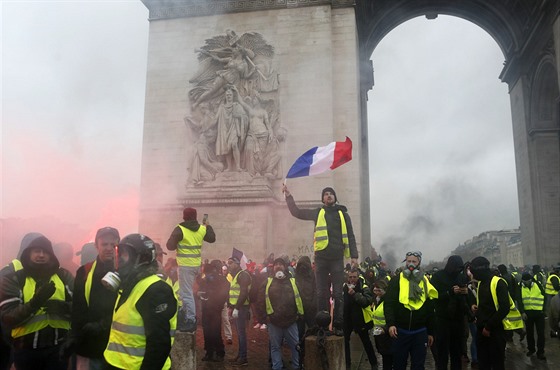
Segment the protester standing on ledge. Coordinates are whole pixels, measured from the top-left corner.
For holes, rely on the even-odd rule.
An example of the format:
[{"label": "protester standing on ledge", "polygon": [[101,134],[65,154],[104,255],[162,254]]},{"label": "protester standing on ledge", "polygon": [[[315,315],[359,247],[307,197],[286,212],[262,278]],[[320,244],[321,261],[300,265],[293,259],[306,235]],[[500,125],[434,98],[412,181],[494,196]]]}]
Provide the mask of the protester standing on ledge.
[{"label": "protester standing on ledge", "polygon": [[179,296],[182,302],[181,309],[178,315],[178,330],[193,333],[196,331],[197,324],[196,319],[196,306],[193,293],[193,286],[195,279],[199,272],[201,264],[201,252],[203,240],[209,243],[214,243],[216,239],[214,231],[205,218],[202,225],[197,222],[197,210],[193,208],[185,208],[183,211],[183,222],[177,225],[173,231],[166,244],[168,250],[177,250],[177,256],[179,283]]},{"label": "protester standing on ledge", "polygon": [[385,297],[384,312],[390,336],[394,339],[393,346],[393,365],[395,370],[406,370],[409,354],[411,359],[411,370],[424,370],[427,348],[432,346],[434,340],[435,316],[434,309],[435,301],[438,297],[438,292],[431,284],[420,267],[422,257],[422,253],[418,251],[406,252],[404,271],[391,280]]},{"label": "protester standing on ledge", "polygon": [[299,209],[285,183],[282,190],[285,195],[287,204],[291,214],[298,219],[315,221],[314,243],[316,284],[317,288],[317,310],[330,312],[329,300],[331,296],[330,290],[332,285],[332,293],[334,300],[333,328],[336,335],[343,336],[343,310],[344,300],[343,296],[344,272],[344,258],[351,258],[352,265],[358,265],[358,251],[350,217],[345,206],[337,205],[337,197],[333,188],[329,187],[323,189],[321,196],[323,207],[314,209]]}]

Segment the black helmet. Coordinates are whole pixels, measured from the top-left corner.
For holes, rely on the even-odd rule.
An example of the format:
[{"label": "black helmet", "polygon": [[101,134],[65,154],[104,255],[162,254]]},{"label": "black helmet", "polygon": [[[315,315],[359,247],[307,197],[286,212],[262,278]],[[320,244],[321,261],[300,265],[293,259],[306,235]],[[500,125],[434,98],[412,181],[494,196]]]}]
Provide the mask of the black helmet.
[{"label": "black helmet", "polygon": [[133,262],[133,265],[137,265],[150,264],[156,260],[156,247],[154,242],[148,237],[142,234],[130,234],[121,239],[118,245],[120,255],[128,251],[129,257],[128,261]]}]

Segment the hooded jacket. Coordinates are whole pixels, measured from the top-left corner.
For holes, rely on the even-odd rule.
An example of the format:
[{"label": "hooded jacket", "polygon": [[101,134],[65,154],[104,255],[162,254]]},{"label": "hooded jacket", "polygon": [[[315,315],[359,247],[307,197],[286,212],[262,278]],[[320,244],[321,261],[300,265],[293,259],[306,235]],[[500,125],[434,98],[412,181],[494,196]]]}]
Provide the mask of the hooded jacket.
[{"label": "hooded jacket", "polygon": [[[281,328],[286,328],[295,323],[298,318],[298,312],[295,300],[295,294],[290,281],[289,273],[286,271],[286,277],[282,279],[279,279],[275,277],[268,279],[272,279],[272,281],[268,292],[270,301],[274,312],[268,316],[270,323]],[[258,304],[261,311],[266,313],[266,288],[267,284],[266,282],[260,286]]]},{"label": "hooded jacket", "polygon": [[[51,308],[51,312],[70,319],[73,281],[72,273],[59,267],[59,262],[54,253],[51,242],[45,237],[41,235],[32,239],[22,250],[20,259],[24,269],[7,274],[2,280],[0,287],[0,317],[3,327],[12,328],[21,326],[40,309],[49,305],[50,299],[38,307],[32,302],[23,303],[31,297],[23,297],[23,289],[28,277],[32,278],[36,285],[36,292],[50,281],[51,277],[56,274],[64,284],[65,290],[65,302]],[[34,349],[53,346],[64,342],[68,330],[52,328],[48,326],[38,331],[22,336],[14,340],[14,348],[19,349]],[[31,249],[36,247],[42,248],[50,256],[49,263],[42,265],[33,263],[30,258]]]},{"label": "hooded jacket", "polygon": [[373,328],[373,321],[365,322],[364,317],[363,309],[372,304],[374,300],[371,289],[365,284],[363,279],[359,278],[354,289],[355,293],[352,295],[348,294],[348,287],[345,283],[343,287],[344,297],[344,323],[345,331],[350,330],[360,331],[361,330]]},{"label": "hooded jacket", "polygon": [[434,287],[438,290],[438,299],[435,304],[435,311],[438,318],[453,320],[462,320],[468,309],[466,295],[455,294],[452,286],[467,287],[468,280],[462,272],[463,266],[463,260],[459,255],[450,256],[444,269],[436,272],[432,277],[430,281]]},{"label": "hooded jacket", "polygon": [[[166,244],[167,249],[171,251],[177,249],[177,245],[183,238],[183,233],[180,227],[176,226],[172,232]],[[198,231],[201,225],[196,220],[182,221],[180,225],[194,232]],[[214,243],[216,239],[215,233],[213,229],[210,225],[206,225],[206,234],[203,240],[209,243]]]},{"label": "hooded jacket", "polygon": [[298,260],[295,272],[295,281],[301,297],[304,309],[304,316],[307,323],[313,323],[317,312],[317,296],[315,275],[312,269],[311,261],[308,256],[303,256]]},{"label": "hooded jacket", "polygon": [[327,229],[329,242],[326,248],[319,251],[315,251],[315,257],[330,260],[344,259],[344,246],[342,240],[341,221],[338,211],[342,212],[346,224],[351,258],[358,258],[358,252],[354,233],[350,217],[345,206],[336,204],[332,206],[324,206],[320,208],[312,209],[302,209],[298,208],[292,195],[286,196],[286,202],[291,214],[296,218],[316,222],[321,209],[325,209],[325,220],[327,225]]}]

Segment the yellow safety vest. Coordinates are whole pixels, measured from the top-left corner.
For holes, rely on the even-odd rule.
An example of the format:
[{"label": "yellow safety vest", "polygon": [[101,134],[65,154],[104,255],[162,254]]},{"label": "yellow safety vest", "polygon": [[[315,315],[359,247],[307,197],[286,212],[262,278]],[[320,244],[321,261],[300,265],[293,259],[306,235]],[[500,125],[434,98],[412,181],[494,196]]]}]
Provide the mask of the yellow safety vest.
[{"label": "yellow safety vest", "polygon": [[[145,353],[146,339],[144,323],[142,317],[136,308],[136,304],[150,286],[161,280],[157,275],[151,275],[138,282],[131,292],[127,300],[114,312],[108,344],[104,354],[105,359],[110,365],[124,369],[140,369]],[[170,325],[171,346],[173,345],[177,319],[177,312],[169,321]],[[172,360],[168,357],[162,369],[170,369]]]},{"label": "yellow safety vest", "polygon": [[[17,338],[29,334],[36,332],[48,326],[53,328],[69,330],[70,328],[70,321],[59,315],[46,313],[45,308],[43,306],[37,311],[26,321],[20,326],[13,328],[11,333],[13,338]],[[51,276],[50,281],[54,282],[56,289],[54,293],[49,299],[49,301],[65,301],[65,287],[63,282],[57,274]],[[31,300],[35,293],[36,287],[36,282],[32,277],[27,277],[22,289],[23,295],[23,304],[27,303]]]},{"label": "yellow safety vest", "polygon": [[534,282],[531,288],[523,286],[521,292],[522,300],[525,310],[529,310],[542,311],[544,303],[544,296],[541,292],[539,286]]},{"label": "yellow safety vest", "polygon": [[550,295],[556,295],[559,291],[554,289],[552,282],[552,278],[560,279],[557,275],[550,275],[547,280],[545,288],[545,294]]},{"label": "yellow safety vest", "polygon": [[[371,305],[366,306],[368,307],[363,307],[362,310],[364,321],[366,324],[372,321],[373,321],[374,312],[372,307],[371,306]],[[363,283],[362,288],[363,290],[368,289],[369,289],[367,285],[368,284]]]},{"label": "yellow safety vest", "polygon": [[[235,306],[237,303],[239,298],[240,292],[240,286],[237,282],[238,276],[242,273],[248,273],[243,270],[240,270],[236,275],[231,282],[230,286],[229,295],[229,301],[230,305]],[[243,304],[244,306],[249,305],[249,301],[247,296],[247,298]],[[248,288],[248,290],[250,290],[251,284],[250,284]]]},{"label": "yellow safety vest", "polygon": [[[523,323],[521,315],[511,297],[508,291],[508,295],[510,303],[510,310],[506,317],[502,321],[505,330],[513,330],[523,328]],[[491,293],[494,303],[496,310],[500,309],[499,308],[497,296],[497,285],[499,281],[505,279],[495,276],[494,276],[491,281],[490,287]],[[477,296],[477,304],[478,302],[478,294]]]},{"label": "yellow safety vest", "polygon": [[438,299],[438,292],[424,275],[422,287],[422,293],[419,300],[413,301],[409,299],[409,281],[401,272],[400,277],[400,281],[399,302],[403,304],[408,310],[412,311],[420,309],[423,305],[426,300],[426,296],[430,299]]},{"label": "yellow safety vest", "polygon": [[14,269],[14,271],[18,271],[23,269],[23,267],[21,262],[19,259],[15,259],[11,261]]},{"label": "yellow safety vest", "polygon": [[178,244],[177,255],[177,262],[179,266],[198,267],[201,265],[201,250],[203,241],[207,230],[205,225],[201,225],[197,231],[190,230],[181,225],[177,225],[182,230],[183,238]]},{"label": "yellow safety vest", "polygon": [[[318,217],[316,223],[314,235],[314,251],[318,251],[322,250],[326,248],[328,244],[328,234],[326,221],[325,216],[325,211],[322,207],[319,212]],[[349,241],[348,237],[346,223],[342,211],[338,211],[340,217],[341,223],[342,239],[344,247],[344,256],[348,259],[350,256]]]},{"label": "yellow safety vest", "polygon": [[[303,304],[299,292],[295,282],[295,278],[289,278],[294,292],[294,296],[297,309],[299,315],[304,315]],[[267,315],[271,315],[274,311],[271,303],[269,297],[269,288],[274,278],[269,277],[267,283],[265,291],[266,311]]]},{"label": "yellow safety vest", "polygon": [[385,326],[386,322],[384,312],[384,302],[381,302],[375,309],[373,315],[373,321],[375,326]]},{"label": "yellow safety vest", "polygon": [[91,269],[88,273],[85,283],[84,292],[87,305],[89,306],[91,290],[93,278],[93,274],[95,270],[97,261],[95,260],[92,265]]}]

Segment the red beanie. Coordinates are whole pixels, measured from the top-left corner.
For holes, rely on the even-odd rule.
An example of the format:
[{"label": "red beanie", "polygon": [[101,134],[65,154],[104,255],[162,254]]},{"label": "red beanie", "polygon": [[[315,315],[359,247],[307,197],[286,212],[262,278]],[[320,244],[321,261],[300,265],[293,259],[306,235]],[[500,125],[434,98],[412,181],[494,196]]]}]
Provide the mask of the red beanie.
[{"label": "red beanie", "polygon": [[186,221],[192,220],[196,220],[197,218],[197,213],[196,209],[192,208],[185,208],[183,211],[183,219]]}]

